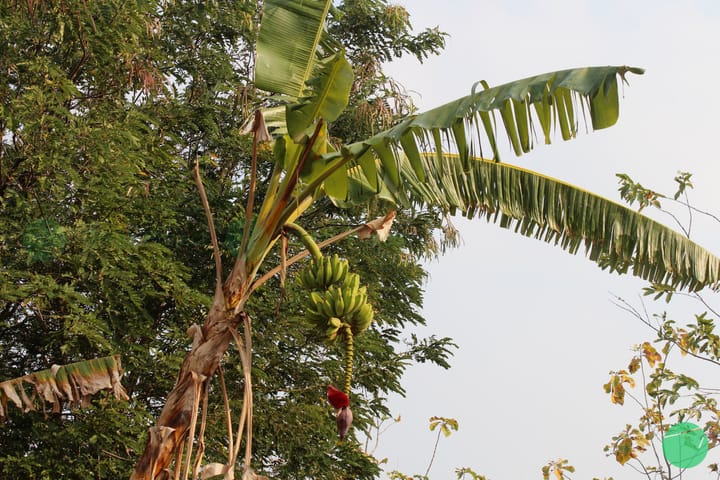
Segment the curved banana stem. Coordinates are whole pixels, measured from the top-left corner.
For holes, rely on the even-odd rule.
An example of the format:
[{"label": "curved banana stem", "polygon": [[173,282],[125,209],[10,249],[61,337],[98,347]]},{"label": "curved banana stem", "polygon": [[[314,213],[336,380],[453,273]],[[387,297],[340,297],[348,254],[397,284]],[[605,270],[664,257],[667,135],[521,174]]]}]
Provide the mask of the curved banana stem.
[{"label": "curved banana stem", "polygon": [[287,231],[291,232],[299,238],[307,249],[312,255],[315,259],[322,257],[322,254],[318,245],[306,230],[300,226],[291,222],[284,225],[284,227]]},{"label": "curved banana stem", "polygon": [[350,394],[353,370],[354,350],[354,337],[350,325],[344,324],[343,326],[346,351],[345,374],[345,384],[344,388],[345,392],[349,397]]},{"label": "curved banana stem", "polygon": [[[345,231],[328,239],[324,240],[317,244],[318,248],[321,249],[328,245],[332,244],[364,229],[368,227],[364,224]],[[254,282],[248,291],[248,295],[249,295],[271,278],[282,270],[283,266],[279,265],[267,272]],[[286,260],[286,267],[291,265],[305,258],[310,253],[307,249]]]}]

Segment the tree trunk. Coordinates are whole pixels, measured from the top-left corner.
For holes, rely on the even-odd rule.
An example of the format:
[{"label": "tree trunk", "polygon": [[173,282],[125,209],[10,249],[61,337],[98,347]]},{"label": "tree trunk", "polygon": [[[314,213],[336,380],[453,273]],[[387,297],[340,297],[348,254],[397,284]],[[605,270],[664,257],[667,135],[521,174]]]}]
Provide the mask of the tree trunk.
[{"label": "tree trunk", "polygon": [[196,327],[192,349],[185,357],[176,383],[169,395],[156,425],[150,428],[147,444],[130,480],[157,480],[170,478],[168,467],[186,439],[196,407],[196,394],[202,396],[220,361],[226,352],[233,337],[232,331],[236,329],[245,314],[241,312],[236,314],[226,308],[222,292],[217,292],[215,300],[202,329]]}]

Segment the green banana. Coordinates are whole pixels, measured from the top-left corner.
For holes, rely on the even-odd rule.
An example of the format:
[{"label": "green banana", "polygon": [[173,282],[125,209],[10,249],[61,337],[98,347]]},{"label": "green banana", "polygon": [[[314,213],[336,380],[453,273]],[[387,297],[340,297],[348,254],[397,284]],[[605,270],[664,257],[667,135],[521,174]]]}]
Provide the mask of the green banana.
[{"label": "green banana", "polygon": [[323,310],[323,314],[325,314],[327,318],[329,318],[335,316],[335,309],[334,305],[330,302],[330,300],[327,295],[326,295],[323,300],[323,305],[322,303]]},{"label": "green banana", "polygon": [[325,331],[324,337],[326,341],[334,341],[337,337],[339,332],[339,328],[338,327],[330,326],[332,327],[328,327]]},{"label": "green banana", "polygon": [[337,282],[337,276],[339,272],[339,257],[335,254],[329,258],[330,272],[330,276],[328,280],[328,284],[331,285]]},{"label": "green banana", "polygon": [[372,322],[374,317],[374,313],[372,307],[369,303],[364,303],[356,313],[350,323],[353,335],[357,335],[368,328]]},{"label": "green banana", "polygon": [[323,257],[324,261],[323,262],[323,269],[324,275],[323,279],[325,288],[332,283],[332,260],[327,258],[328,257]]},{"label": "green banana", "polygon": [[340,289],[345,309],[345,313],[350,314],[354,312],[355,306],[356,296],[354,296],[351,289],[344,283]]},{"label": "green banana", "polygon": [[333,286],[330,286],[327,292],[332,299],[335,313],[335,316],[340,317],[344,317],[346,312],[345,309],[345,304],[342,295],[341,289],[337,288]]},{"label": "green banana", "polygon": [[349,314],[353,313],[359,305],[358,301],[359,275],[355,274],[349,274],[346,278],[342,285],[343,295],[345,301],[346,313]]},{"label": "green banana", "polygon": [[349,268],[349,264],[347,260],[341,260],[336,253],[332,258],[331,262],[333,274],[332,279],[332,283],[342,282],[346,278]]}]

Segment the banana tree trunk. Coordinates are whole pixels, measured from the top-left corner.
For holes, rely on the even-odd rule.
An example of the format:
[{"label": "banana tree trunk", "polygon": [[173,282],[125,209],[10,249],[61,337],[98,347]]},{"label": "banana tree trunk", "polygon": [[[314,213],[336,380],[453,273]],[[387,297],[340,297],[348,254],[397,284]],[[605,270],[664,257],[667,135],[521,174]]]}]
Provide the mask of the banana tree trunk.
[{"label": "banana tree trunk", "polygon": [[193,335],[193,346],[183,361],[177,381],[173,389],[169,394],[160,416],[155,426],[151,427],[145,449],[130,480],[163,480],[171,477],[168,468],[173,460],[182,452],[182,445],[187,438],[193,417],[197,410],[197,403],[203,396],[209,381],[213,376],[233,337],[233,332],[246,314],[239,309],[229,309],[226,305],[222,291],[218,289],[211,309],[202,327],[189,330]]}]

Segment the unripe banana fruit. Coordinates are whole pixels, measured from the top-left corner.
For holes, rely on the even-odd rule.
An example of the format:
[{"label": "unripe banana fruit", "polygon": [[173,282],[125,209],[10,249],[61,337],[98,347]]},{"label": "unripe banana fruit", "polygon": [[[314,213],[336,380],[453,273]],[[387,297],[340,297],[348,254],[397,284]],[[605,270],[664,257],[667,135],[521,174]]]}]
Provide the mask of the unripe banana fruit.
[{"label": "unripe banana fruit", "polygon": [[306,318],[326,341],[333,341],[340,337],[354,336],[367,329],[372,322],[374,317],[373,307],[368,303],[367,287],[360,285],[360,278],[358,274],[349,273],[349,263],[345,260],[341,260],[337,255],[315,258],[300,274],[300,283],[306,288],[310,290],[306,305]]},{"label": "unripe banana fruit", "polygon": [[372,322],[374,318],[374,312],[372,306],[368,303],[364,303],[358,310],[349,322],[353,335],[357,335],[365,330],[369,327]]},{"label": "unripe banana fruit", "polygon": [[349,264],[347,260],[341,259],[335,254],[330,257],[324,256],[313,259],[300,274],[299,279],[301,284],[308,290],[325,290],[331,285],[344,281],[348,273],[349,268]]}]

